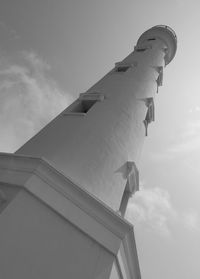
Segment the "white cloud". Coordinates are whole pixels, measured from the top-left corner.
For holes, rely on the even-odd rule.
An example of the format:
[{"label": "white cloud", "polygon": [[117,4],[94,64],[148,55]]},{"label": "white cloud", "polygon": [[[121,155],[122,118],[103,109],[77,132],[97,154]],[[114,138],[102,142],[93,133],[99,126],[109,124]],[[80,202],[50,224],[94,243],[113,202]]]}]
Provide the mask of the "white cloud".
[{"label": "white cloud", "polygon": [[189,230],[195,232],[200,232],[200,228],[199,215],[197,211],[193,209],[191,209],[189,210],[183,214],[182,219],[183,225]]},{"label": "white cloud", "polygon": [[196,106],[196,107],[189,109],[189,113],[191,113],[200,112],[200,106]]},{"label": "white cloud", "polygon": [[49,78],[49,72],[50,68],[48,64],[43,61],[34,52],[23,52],[20,56],[20,63],[13,63],[5,59],[2,63],[0,62],[0,128],[1,132],[0,143],[0,151],[7,152],[13,152],[21,145],[32,136],[68,105],[71,98],[70,95],[63,92],[52,78]]},{"label": "white cloud", "polygon": [[126,215],[126,219],[131,222],[135,226],[142,227],[142,229],[150,231],[161,236],[167,237],[171,236],[174,227],[179,228],[182,230],[194,233],[200,233],[200,221],[199,212],[194,208],[187,209],[183,211],[178,210],[172,205],[169,193],[165,190],[157,187],[152,188],[148,188],[141,187],[141,190],[135,193],[134,196],[130,200],[127,209]]},{"label": "white cloud", "polygon": [[171,220],[174,220],[177,214],[171,203],[169,194],[167,191],[157,187],[148,189],[143,188],[133,196],[129,203],[127,210],[126,218],[134,224],[141,225],[160,234],[165,236],[169,236],[170,232],[169,225]]}]

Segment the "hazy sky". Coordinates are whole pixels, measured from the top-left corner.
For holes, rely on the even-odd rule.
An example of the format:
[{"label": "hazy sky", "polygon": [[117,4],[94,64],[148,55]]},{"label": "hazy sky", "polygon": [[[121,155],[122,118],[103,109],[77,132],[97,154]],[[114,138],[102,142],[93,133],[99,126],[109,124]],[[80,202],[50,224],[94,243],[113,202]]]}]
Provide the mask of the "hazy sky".
[{"label": "hazy sky", "polygon": [[178,49],[175,59],[164,69],[164,85],[160,89],[155,102],[156,120],[149,128],[149,135],[146,140],[141,160],[140,171],[141,191],[136,194],[131,201],[128,209],[127,218],[134,224],[141,271],[143,279],[177,279],[200,278],[200,184],[200,92],[199,88],[200,72],[199,68],[200,60],[199,46],[200,42],[199,28],[200,24],[200,2],[196,0],[153,0],[149,1],[139,0],[33,0],[0,0],[0,7],[0,151],[12,152],[44,125],[81,93],[87,89],[99,79],[119,61],[129,54],[133,49],[139,36],[147,29],[157,24],[167,24],[176,31],[178,38]]}]

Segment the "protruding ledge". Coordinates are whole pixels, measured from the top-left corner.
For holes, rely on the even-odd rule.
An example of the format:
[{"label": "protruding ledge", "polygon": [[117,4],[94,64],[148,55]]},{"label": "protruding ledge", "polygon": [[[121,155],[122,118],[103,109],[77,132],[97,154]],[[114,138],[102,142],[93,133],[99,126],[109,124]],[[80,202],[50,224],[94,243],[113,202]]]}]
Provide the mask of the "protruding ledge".
[{"label": "protruding ledge", "polygon": [[122,272],[125,268],[128,275],[122,278],[127,278],[141,279],[138,259],[134,235],[133,226],[119,215],[80,186],[71,181],[71,179],[65,176],[48,163],[45,159],[6,153],[0,153],[0,184],[5,185],[6,189],[13,186],[26,190],[61,216],[68,222],[72,224],[79,230],[94,240],[115,256],[115,257]]},{"label": "protruding ledge", "polygon": [[105,97],[102,93],[94,92],[89,92],[91,93],[85,92],[87,93],[80,93],[79,100],[83,100],[98,101],[102,101],[106,98]]},{"label": "protruding ledge", "polygon": [[166,52],[165,61],[166,65],[169,64],[174,57],[176,53],[177,47],[177,37],[174,31],[169,27],[165,25],[157,25],[144,32],[140,37],[137,43],[137,47],[139,47],[156,38],[161,39],[165,43],[167,48]]}]

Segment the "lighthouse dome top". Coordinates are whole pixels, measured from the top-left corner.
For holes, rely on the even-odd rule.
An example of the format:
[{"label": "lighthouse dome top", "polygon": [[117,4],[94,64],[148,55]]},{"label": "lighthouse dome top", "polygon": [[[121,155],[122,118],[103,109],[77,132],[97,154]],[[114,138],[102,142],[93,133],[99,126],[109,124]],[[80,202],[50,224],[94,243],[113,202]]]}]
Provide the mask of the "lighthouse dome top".
[{"label": "lighthouse dome top", "polygon": [[166,64],[169,64],[174,57],[176,52],[177,46],[177,37],[174,31],[169,27],[165,25],[157,25],[153,27],[144,32],[140,37],[137,42],[137,46],[140,46],[147,41],[150,41],[155,39],[158,38],[165,42],[167,49],[165,60]]}]

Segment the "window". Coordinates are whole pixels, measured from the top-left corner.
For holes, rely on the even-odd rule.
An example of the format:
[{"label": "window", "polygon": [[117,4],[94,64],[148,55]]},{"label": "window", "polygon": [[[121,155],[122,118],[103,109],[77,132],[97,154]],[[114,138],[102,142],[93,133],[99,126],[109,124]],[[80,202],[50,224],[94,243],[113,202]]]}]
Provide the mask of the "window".
[{"label": "window", "polygon": [[153,41],[157,39],[154,38],[149,38],[148,41]]},{"label": "window", "polygon": [[104,100],[105,96],[101,93],[95,92],[87,92],[85,93],[81,93],[78,99],[73,103],[64,111],[63,115],[75,115],[79,116],[83,115],[84,116],[93,106],[96,102],[100,102]]},{"label": "window", "polygon": [[127,66],[119,66],[116,68],[116,72],[125,72],[131,67]]},{"label": "window", "polygon": [[152,49],[152,45],[150,45],[149,43],[145,45],[144,44],[142,45],[135,46],[134,51],[139,52],[144,52],[144,51]]},{"label": "window", "polygon": [[135,50],[138,52],[143,52],[147,50],[147,48],[139,48]]},{"label": "window", "polygon": [[92,107],[96,102],[96,100],[81,100],[76,103],[74,105],[70,111],[70,113],[87,113]]}]

